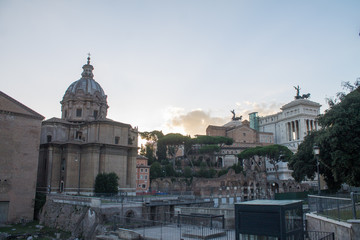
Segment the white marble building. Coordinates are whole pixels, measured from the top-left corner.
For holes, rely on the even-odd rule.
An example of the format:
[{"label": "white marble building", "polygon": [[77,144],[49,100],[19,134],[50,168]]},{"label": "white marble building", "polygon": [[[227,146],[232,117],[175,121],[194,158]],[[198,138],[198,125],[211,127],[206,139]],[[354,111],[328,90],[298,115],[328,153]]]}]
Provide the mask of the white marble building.
[{"label": "white marble building", "polygon": [[[311,131],[319,128],[317,118],[320,113],[320,104],[301,97],[298,94],[293,101],[281,107],[281,111],[275,114],[258,118],[259,132],[269,132],[274,134],[274,143],[288,147],[291,151],[296,152],[299,146],[303,141],[306,135]],[[277,165],[277,174],[281,180],[292,179],[291,175],[292,171],[288,169],[287,164],[288,163],[280,162]],[[272,164],[267,163],[268,180],[275,179],[275,170]]]},{"label": "white marble building", "polygon": [[307,134],[311,131],[319,129],[318,123],[316,119],[320,112],[321,104],[305,99],[296,99],[291,102],[285,105],[281,108],[281,112],[272,115],[261,117],[259,119],[259,132],[271,132],[274,134],[274,138],[275,144],[278,144],[286,146],[295,153],[299,145],[304,139]]}]

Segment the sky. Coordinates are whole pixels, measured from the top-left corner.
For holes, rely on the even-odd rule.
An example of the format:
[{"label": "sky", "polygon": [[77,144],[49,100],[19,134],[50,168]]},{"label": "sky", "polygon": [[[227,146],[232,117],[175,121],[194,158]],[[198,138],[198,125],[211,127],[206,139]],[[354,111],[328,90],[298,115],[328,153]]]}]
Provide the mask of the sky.
[{"label": "sky", "polygon": [[26,0],[0,0],[0,90],[41,114],[47,119],[61,116],[60,100],[71,83],[81,78],[82,68],[91,52],[91,63],[94,67],[94,78],[102,87],[108,97],[108,118],[138,127],[140,131],[161,130],[165,133],[204,134],[208,125],[222,125],[231,120],[231,110],[235,110],[236,115],[248,120],[248,112],[258,112],[261,117],[278,112],[283,105],[293,100],[296,93],[294,86],[301,86],[300,94],[311,93],[310,100],[320,103],[322,113],[328,108],[326,98],[335,97],[337,92],[342,91],[341,83],[345,81],[355,82],[360,75],[360,0],[335,1],[329,0],[235,0],[127,0],[84,1]]}]

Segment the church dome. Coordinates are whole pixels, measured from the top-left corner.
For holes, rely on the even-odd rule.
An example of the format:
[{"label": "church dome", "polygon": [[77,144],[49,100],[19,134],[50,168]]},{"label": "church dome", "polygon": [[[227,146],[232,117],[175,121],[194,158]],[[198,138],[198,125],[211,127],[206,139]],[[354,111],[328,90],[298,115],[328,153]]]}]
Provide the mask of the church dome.
[{"label": "church dome", "polygon": [[107,97],[105,93],[100,84],[96,82],[93,78],[94,77],[93,73],[94,67],[90,63],[90,55],[87,60],[87,64],[82,67],[83,71],[81,75],[81,79],[74,82],[68,87],[61,102],[62,106],[62,119],[70,121],[89,121],[106,118],[108,106],[107,103]]},{"label": "church dome", "polygon": [[85,94],[89,94],[94,95],[97,91],[102,97],[106,97],[106,96],[102,88],[99,83],[98,83],[93,79],[94,75],[93,76],[92,70],[94,69],[92,65],[90,65],[90,57],[88,57],[88,61],[87,64],[83,66],[83,69],[82,78],[74,82],[70,85],[66,91],[65,95],[68,94],[75,94],[79,91],[82,91],[84,95]]},{"label": "church dome", "polygon": [[96,93],[97,92],[99,92],[102,97],[106,96],[102,88],[94,79],[88,78],[82,78],[74,82],[70,85],[66,91],[66,93],[77,94],[75,93],[81,90],[86,94],[90,94],[92,95]]}]

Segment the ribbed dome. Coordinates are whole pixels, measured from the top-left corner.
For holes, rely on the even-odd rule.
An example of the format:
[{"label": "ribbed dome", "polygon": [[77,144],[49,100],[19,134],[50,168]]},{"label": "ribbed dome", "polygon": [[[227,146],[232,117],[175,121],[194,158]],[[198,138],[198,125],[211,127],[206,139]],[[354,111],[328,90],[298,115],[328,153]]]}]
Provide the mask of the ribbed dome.
[{"label": "ribbed dome", "polygon": [[70,85],[66,91],[66,93],[70,93],[75,94],[80,90],[81,90],[85,93],[83,94],[90,94],[92,95],[96,93],[94,92],[99,92],[103,98],[104,96],[105,98],[105,94],[102,88],[94,79],[90,78],[82,78],[74,82]]},{"label": "ribbed dome", "polygon": [[105,119],[107,114],[108,105],[107,104],[107,97],[99,83],[98,83],[92,78],[94,77],[93,72],[94,67],[90,63],[90,57],[88,57],[87,64],[83,65],[82,78],[72,83],[68,88],[65,93],[61,102],[62,106],[62,119],[69,121],[74,121],[78,122],[83,121],[91,121],[101,119]]},{"label": "ribbed dome", "polygon": [[65,94],[75,94],[80,90],[82,90],[84,94],[89,94],[93,95],[97,92],[99,92],[102,98],[106,96],[101,86],[93,79],[94,74],[93,76],[92,70],[94,69],[92,65],[90,65],[90,57],[88,57],[88,59],[87,64],[83,66],[83,69],[82,78],[72,83],[67,89]]}]

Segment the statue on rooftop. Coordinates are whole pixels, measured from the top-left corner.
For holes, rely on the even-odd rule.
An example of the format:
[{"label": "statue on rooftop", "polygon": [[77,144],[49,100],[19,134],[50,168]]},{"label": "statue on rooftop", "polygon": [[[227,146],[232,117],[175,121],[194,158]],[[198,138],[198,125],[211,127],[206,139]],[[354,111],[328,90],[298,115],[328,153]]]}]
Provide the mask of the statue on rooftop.
[{"label": "statue on rooftop", "polygon": [[233,114],[232,120],[234,121],[238,121],[242,119],[242,116],[238,117],[236,117],[235,110],[231,110],[233,111],[229,111]]},{"label": "statue on rooftop", "polygon": [[310,97],[310,93],[304,94],[302,96],[300,95],[300,91],[301,87],[300,89],[299,84],[296,88],[295,85],[294,88],[295,88],[297,92],[297,96],[296,94],[295,99],[306,99]]}]

